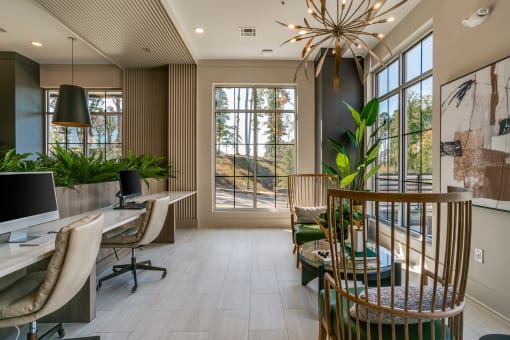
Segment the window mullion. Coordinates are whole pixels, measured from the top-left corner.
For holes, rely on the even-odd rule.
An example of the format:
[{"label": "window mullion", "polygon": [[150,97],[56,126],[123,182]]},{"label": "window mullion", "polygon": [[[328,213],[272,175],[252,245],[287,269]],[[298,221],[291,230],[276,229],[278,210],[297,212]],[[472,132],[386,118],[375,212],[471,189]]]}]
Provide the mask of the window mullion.
[{"label": "window mullion", "polygon": [[[257,185],[256,187],[257,179],[258,156],[258,122],[257,97],[257,93],[256,88],[252,88],[254,99],[253,113],[254,117],[253,116],[254,122],[254,147],[253,154],[254,152],[253,184],[253,206],[256,210],[257,206]],[[249,143],[249,139],[247,142]]]}]

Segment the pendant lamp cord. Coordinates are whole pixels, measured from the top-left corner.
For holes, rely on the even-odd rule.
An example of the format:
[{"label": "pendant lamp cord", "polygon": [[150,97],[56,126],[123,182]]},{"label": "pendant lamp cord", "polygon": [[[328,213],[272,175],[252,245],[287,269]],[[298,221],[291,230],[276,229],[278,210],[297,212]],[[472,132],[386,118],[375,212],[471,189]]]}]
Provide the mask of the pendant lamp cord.
[{"label": "pendant lamp cord", "polygon": [[74,85],[74,44],[75,38],[71,38],[72,46],[72,80],[71,84]]}]

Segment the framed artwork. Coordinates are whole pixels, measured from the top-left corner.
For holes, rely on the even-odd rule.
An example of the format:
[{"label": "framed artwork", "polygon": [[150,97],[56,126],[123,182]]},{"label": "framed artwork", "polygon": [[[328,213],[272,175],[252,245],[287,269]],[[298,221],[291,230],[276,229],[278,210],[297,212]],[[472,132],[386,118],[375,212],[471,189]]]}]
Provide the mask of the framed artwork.
[{"label": "framed artwork", "polygon": [[500,210],[510,211],[510,57],[503,59],[441,86],[441,141],[440,145],[441,159],[441,191],[445,193],[447,186],[462,187],[473,191],[474,197],[472,204]]}]

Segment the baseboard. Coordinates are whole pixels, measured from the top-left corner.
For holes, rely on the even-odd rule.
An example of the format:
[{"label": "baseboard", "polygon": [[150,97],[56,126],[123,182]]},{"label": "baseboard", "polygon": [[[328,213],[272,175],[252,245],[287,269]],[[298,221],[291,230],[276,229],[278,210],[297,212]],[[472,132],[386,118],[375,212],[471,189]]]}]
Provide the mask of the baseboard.
[{"label": "baseboard", "polygon": [[510,323],[510,318],[508,318],[494,309],[485,304],[479,300],[467,294],[466,293],[466,298],[467,298],[481,307],[485,309],[489,312],[500,318],[509,323]]}]

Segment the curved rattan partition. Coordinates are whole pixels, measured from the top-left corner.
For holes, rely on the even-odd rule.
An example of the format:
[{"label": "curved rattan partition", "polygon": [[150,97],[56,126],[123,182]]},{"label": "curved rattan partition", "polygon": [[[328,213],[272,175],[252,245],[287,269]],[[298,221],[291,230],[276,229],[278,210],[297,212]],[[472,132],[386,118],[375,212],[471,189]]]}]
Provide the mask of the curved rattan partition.
[{"label": "curved rattan partition", "polygon": [[[328,190],[328,229],[333,273],[326,274],[324,298],[327,312],[322,313],[320,338],[359,339],[462,339],[463,310],[469,262],[471,231],[472,209],[470,192],[457,192],[436,194],[355,192],[340,190]],[[342,225],[344,215],[331,213],[346,204],[348,208],[350,225],[354,225],[352,217],[356,210],[361,211],[363,225],[361,252],[351,252],[353,244],[344,237],[353,240],[355,232],[353,228],[337,228],[333,226]],[[390,276],[385,282],[381,277],[381,246],[389,250],[393,265]],[[411,225],[402,229],[399,224]],[[433,237],[426,237],[426,233],[432,233]]]}]

